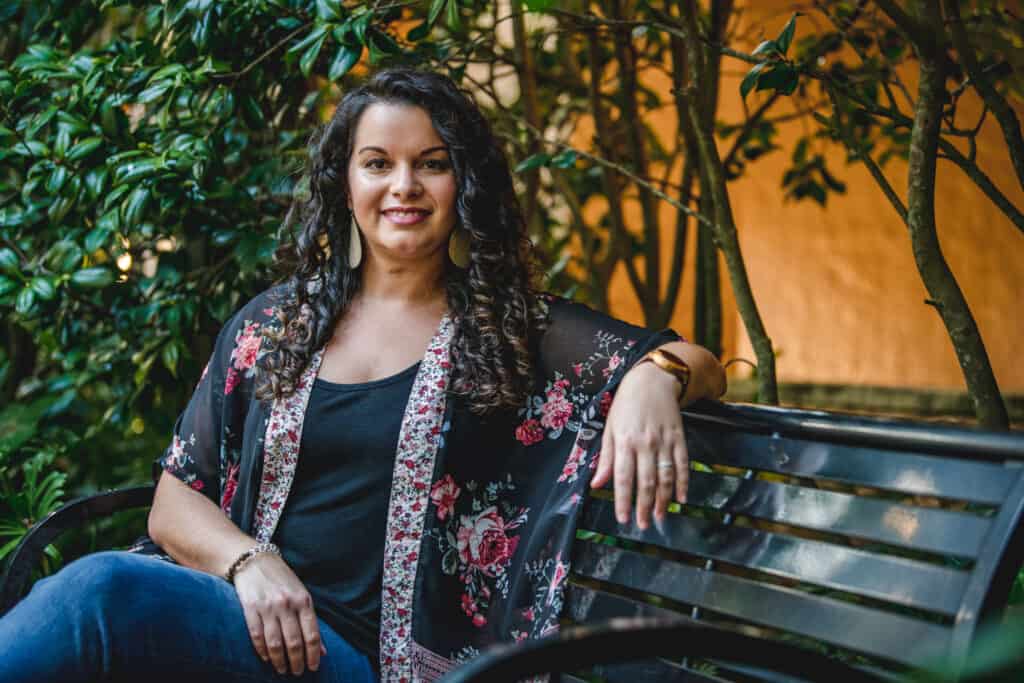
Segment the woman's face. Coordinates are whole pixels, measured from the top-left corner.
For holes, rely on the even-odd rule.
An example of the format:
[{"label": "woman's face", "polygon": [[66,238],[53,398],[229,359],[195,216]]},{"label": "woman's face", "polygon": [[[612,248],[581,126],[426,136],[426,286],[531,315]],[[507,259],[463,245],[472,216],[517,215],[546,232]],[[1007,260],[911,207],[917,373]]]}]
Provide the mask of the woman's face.
[{"label": "woman's face", "polygon": [[348,166],[349,205],[364,236],[364,244],[371,254],[393,260],[426,260],[444,257],[447,241],[456,221],[455,203],[457,186],[447,148],[438,135],[426,110],[420,107],[400,104],[374,103],[364,110],[357,124],[352,153]]}]

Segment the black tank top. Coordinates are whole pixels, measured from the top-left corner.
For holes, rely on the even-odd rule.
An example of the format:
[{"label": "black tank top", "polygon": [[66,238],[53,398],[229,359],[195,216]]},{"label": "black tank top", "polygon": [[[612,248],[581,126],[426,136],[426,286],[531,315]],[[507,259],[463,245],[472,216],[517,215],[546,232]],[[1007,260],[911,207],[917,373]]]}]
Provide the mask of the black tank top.
[{"label": "black tank top", "polygon": [[316,379],[310,395],[303,426],[298,464],[291,490],[273,538],[285,560],[310,591],[318,617],[359,650],[367,654],[376,667],[378,661],[383,559],[388,505],[391,488],[394,459],[403,415],[419,363],[398,374],[371,382],[356,384],[339,384]]}]

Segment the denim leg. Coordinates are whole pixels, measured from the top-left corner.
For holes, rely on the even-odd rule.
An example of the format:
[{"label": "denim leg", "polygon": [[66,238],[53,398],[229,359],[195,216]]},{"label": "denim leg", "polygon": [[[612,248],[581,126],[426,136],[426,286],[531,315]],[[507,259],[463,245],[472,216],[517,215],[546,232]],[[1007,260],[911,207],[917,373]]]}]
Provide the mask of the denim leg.
[{"label": "denim leg", "polygon": [[105,680],[130,680],[151,683],[186,680],[190,683],[302,681],[306,683],[377,683],[369,660],[320,620],[321,635],[327,650],[318,672],[306,672],[301,678],[280,674],[258,657],[250,641],[241,606],[232,586],[217,577],[146,556],[116,551],[91,554],[70,564],[55,575],[37,582],[28,596],[0,620],[0,681],[7,683],[81,682]]}]

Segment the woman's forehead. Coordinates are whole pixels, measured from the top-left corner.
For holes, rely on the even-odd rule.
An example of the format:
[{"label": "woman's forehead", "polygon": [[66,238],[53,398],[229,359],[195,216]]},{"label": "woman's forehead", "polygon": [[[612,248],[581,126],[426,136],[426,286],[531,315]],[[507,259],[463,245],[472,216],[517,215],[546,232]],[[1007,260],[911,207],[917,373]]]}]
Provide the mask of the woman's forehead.
[{"label": "woman's forehead", "polygon": [[367,107],[361,115],[357,125],[353,147],[355,154],[363,153],[365,148],[373,148],[391,153],[401,153],[420,154],[431,148],[445,147],[433,124],[429,114],[424,108],[413,105],[377,102]]}]

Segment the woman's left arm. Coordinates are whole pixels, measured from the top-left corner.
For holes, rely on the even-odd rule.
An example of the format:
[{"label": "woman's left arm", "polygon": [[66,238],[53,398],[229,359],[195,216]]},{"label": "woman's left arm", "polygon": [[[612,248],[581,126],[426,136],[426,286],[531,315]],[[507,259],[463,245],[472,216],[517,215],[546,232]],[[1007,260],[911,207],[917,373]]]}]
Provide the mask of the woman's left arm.
[{"label": "woman's left arm", "polygon": [[689,464],[680,408],[702,398],[718,399],[726,392],[726,379],[723,367],[711,352],[698,345],[677,341],[658,347],[683,359],[690,368],[690,377],[683,396],[680,380],[651,362],[636,364],[623,378],[607,416],[598,466],[591,483],[591,487],[601,487],[613,476],[616,517],[623,524],[628,522],[636,488],[636,520],[639,528],[646,529],[650,523],[652,508],[657,521],[663,520],[674,490],[678,502],[685,502],[688,482]]}]

